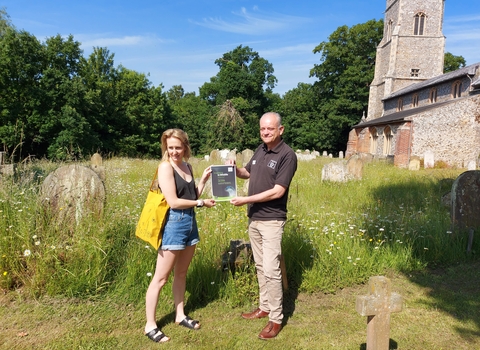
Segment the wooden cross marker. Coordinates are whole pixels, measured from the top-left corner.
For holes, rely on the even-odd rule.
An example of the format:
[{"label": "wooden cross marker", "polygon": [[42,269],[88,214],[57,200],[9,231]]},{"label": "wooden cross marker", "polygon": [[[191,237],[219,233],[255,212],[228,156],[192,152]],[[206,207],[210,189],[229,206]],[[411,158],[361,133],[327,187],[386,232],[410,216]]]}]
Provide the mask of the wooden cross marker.
[{"label": "wooden cross marker", "polygon": [[391,283],[388,278],[381,276],[375,276],[369,278],[369,294],[365,296],[357,296],[356,303],[356,311],[363,316],[367,316],[367,350],[388,350],[390,337],[390,314],[393,312],[398,312],[402,310],[402,298],[399,294],[391,292]]}]

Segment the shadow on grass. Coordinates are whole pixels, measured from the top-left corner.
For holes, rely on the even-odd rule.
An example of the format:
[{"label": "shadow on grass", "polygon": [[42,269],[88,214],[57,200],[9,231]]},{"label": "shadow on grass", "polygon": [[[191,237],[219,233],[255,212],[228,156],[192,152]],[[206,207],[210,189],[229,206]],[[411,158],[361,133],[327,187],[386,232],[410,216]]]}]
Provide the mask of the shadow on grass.
[{"label": "shadow on grass", "polygon": [[302,284],[304,271],[312,268],[313,264],[313,259],[310,258],[311,254],[311,246],[304,242],[308,242],[308,237],[304,237],[303,230],[301,230],[296,220],[288,220],[285,229],[282,247],[287,273],[288,289],[284,291],[284,299],[283,308],[284,316],[283,325],[287,324],[289,318],[294,314],[296,302],[299,293],[299,289]]},{"label": "shadow on grass", "polygon": [[476,326],[476,331],[466,327],[456,327],[455,331],[463,338],[467,340],[480,337],[480,304],[480,295],[479,291],[480,281],[480,262],[476,262],[443,268],[430,269],[424,272],[411,274],[410,280],[416,284],[430,290],[427,294],[430,298],[422,301],[426,307],[439,309],[466,324],[473,322]]},{"label": "shadow on grass", "polygon": [[[468,235],[460,234],[456,235],[447,233],[451,228],[449,208],[441,203],[442,196],[450,191],[454,179],[436,178],[436,173],[432,172],[420,180],[376,188],[372,194],[377,203],[389,203],[384,207],[397,208],[405,208],[409,207],[408,224],[410,232],[417,232],[422,239],[412,240],[411,258],[428,267],[421,272],[404,271],[412,282],[429,290],[427,298],[422,302],[428,307],[439,309],[464,323],[474,323],[478,331],[473,331],[469,328],[458,327],[454,330],[461,336],[466,339],[480,336],[480,295],[477,290],[480,283],[480,263],[476,254],[480,249],[480,235],[476,232],[472,253],[466,253]],[[418,215],[409,215],[416,211],[422,214]]]}]

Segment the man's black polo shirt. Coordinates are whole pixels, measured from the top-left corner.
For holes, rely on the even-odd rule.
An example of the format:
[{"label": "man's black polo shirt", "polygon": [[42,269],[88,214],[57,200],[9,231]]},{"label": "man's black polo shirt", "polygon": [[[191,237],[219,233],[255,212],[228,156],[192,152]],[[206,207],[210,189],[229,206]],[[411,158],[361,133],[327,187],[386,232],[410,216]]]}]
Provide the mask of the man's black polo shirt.
[{"label": "man's black polo shirt", "polygon": [[286,220],[288,192],[289,192],[289,186],[297,168],[297,158],[295,153],[282,139],[279,144],[273,149],[269,151],[264,143],[259,146],[245,168],[250,174],[248,196],[260,193],[273,188],[277,184],[286,188],[284,195],[280,198],[265,202],[248,204],[248,217],[254,220],[266,221],[269,220]]}]

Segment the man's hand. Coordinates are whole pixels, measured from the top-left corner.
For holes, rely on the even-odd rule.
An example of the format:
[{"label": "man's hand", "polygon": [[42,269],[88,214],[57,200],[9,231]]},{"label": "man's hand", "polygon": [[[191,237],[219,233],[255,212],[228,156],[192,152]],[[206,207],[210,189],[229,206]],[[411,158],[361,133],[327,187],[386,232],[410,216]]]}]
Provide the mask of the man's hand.
[{"label": "man's hand", "polygon": [[230,200],[230,203],[236,206],[240,206],[244,205],[248,203],[247,197],[235,197]]}]

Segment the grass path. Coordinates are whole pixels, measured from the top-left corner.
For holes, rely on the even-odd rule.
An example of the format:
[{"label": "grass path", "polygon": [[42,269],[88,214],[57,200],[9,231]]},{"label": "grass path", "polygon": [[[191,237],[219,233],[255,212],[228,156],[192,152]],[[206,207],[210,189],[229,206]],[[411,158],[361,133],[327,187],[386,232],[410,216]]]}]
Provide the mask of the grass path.
[{"label": "grass path", "polygon": [[[43,298],[39,300],[24,300],[20,292],[0,295],[0,349],[250,349],[353,349],[358,350],[365,349],[366,329],[366,319],[355,312],[356,296],[366,294],[368,288],[364,285],[344,289],[334,294],[298,294],[288,290],[286,297],[286,326],[275,340],[265,341],[256,338],[266,320],[245,321],[238,316],[244,309],[231,309],[219,301],[189,311],[191,316],[202,321],[202,330],[191,331],[175,325],[173,312],[162,316],[159,311],[159,322],[164,332],[173,339],[168,344],[154,344],[142,335],[144,320],[143,305],[124,305],[121,301],[105,300],[88,301],[56,298]],[[392,279],[392,290],[402,295],[404,299],[404,310],[391,316],[391,345],[393,349],[425,350],[432,349],[480,349],[480,262],[408,275],[387,276]]]}]

